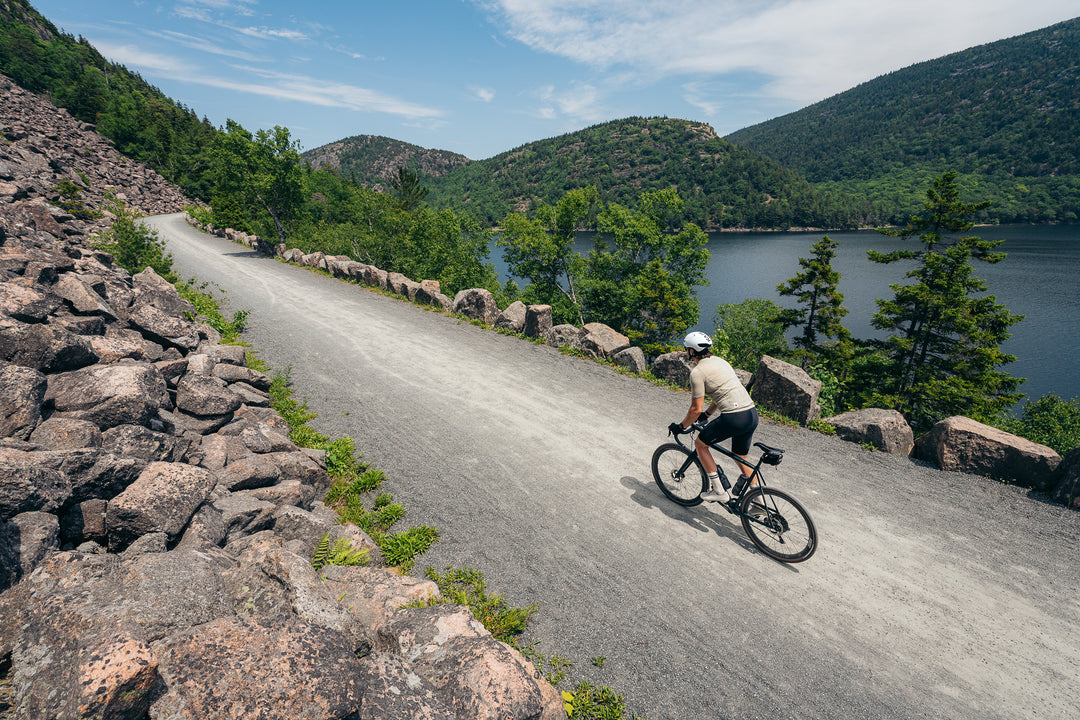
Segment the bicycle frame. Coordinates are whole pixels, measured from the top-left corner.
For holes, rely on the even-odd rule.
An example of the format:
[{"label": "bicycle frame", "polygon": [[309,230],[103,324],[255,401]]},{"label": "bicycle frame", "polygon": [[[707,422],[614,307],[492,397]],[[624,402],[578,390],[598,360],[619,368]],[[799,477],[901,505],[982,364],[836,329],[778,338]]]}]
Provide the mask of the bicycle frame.
[{"label": "bicycle frame", "polygon": [[[745,460],[730,450],[716,443],[706,443],[710,448],[719,452],[723,455],[736,462],[754,468],[749,478],[748,485],[753,486],[755,478],[759,487],[766,487],[763,474],[759,471],[764,457],[769,453],[763,449],[756,463],[751,465],[747,459]],[[682,442],[681,435],[674,435],[676,444],[688,449],[690,453],[686,462],[678,471],[683,475],[695,460],[700,461],[695,442],[692,442],[689,447]],[[721,467],[717,463],[717,467],[724,489],[730,489],[730,485]],[[689,434],[703,430],[705,426],[700,423],[696,422],[691,425]]]}]

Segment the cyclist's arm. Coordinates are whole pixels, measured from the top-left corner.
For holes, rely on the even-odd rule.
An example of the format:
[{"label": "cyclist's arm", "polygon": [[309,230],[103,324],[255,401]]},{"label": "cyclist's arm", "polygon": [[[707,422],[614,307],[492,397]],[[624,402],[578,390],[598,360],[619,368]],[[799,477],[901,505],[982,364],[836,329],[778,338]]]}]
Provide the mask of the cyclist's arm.
[{"label": "cyclist's arm", "polygon": [[[681,423],[684,429],[689,428],[698,418],[704,408],[704,397],[693,398],[689,409],[685,417]],[[709,410],[710,414],[716,411],[715,404],[711,404]]]}]

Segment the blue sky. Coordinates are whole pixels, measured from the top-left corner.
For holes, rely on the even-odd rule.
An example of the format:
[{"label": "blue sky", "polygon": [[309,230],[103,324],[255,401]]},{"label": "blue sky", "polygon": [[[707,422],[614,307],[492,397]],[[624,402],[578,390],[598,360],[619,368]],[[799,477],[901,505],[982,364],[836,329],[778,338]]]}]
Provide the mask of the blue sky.
[{"label": "blue sky", "polygon": [[885,73],[969,47],[1035,30],[1080,15],[1076,0],[668,0],[368,0],[308,2],[268,0],[30,0],[37,10],[64,31],[85,37],[109,59],[121,63],[219,127],[230,117],[250,130],[283,125],[306,150],[352,135],[375,134],[482,159],[530,142],[627,116],[664,116],[706,122],[722,135],[804,107]]}]

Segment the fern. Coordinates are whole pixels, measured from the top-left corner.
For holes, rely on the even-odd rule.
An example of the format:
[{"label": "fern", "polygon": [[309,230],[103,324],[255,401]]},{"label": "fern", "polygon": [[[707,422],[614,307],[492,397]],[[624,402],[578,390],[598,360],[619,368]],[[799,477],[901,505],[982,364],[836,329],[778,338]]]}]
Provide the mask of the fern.
[{"label": "fern", "polygon": [[330,555],[330,539],[328,531],[317,544],[313,555],[312,564],[317,571],[329,563]]},{"label": "fern", "polygon": [[322,538],[316,546],[312,561],[313,566],[317,571],[328,565],[339,566],[351,566],[366,565],[370,558],[370,552],[366,547],[358,550],[353,548],[351,542],[345,538],[339,538],[331,544],[329,531]]}]

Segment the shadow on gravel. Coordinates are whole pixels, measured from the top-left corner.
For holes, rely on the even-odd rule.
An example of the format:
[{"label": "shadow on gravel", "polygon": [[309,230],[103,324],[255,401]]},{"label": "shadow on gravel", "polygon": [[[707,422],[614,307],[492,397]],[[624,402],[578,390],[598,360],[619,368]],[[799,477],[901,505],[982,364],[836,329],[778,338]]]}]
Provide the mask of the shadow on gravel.
[{"label": "shadow on gravel", "polygon": [[683,523],[700,532],[713,532],[717,535],[731,541],[743,549],[767,559],[745,535],[737,517],[730,515],[723,509],[713,510],[703,505],[691,507],[680,506],[668,500],[652,482],[645,483],[634,477],[625,476],[620,479],[621,485],[632,491],[631,500],[646,509],[658,509],[669,518]]},{"label": "shadow on gravel", "polygon": [[263,258],[267,257],[266,255],[254,250],[248,251],[228,252],[223,254],[228,257],[247,258]]}]

